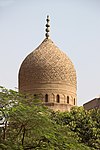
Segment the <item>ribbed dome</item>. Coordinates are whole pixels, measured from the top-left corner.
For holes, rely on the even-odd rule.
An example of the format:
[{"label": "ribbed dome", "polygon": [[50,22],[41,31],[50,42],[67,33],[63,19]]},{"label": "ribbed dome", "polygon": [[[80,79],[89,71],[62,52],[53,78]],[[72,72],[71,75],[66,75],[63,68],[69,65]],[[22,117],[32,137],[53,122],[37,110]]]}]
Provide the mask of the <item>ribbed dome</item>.
[{"label": "ribbed dome", "polygon": [[[66,54],[61,51],[52,41],[51,39],[45,39],[35,50],[26,57],[22,64],[20,68],[19,75],[19,89],[23,91],[23,88],[26,89],[25,87],[29,87],[30,83],[31,84],[35,84],[37,82],[44,82],[48,83],[50,82],[61,83],[63,82],[68,85],[76,88],[76,72],[73,65],[71,61]],[[27,89],[30,90],[29,88]]]}]

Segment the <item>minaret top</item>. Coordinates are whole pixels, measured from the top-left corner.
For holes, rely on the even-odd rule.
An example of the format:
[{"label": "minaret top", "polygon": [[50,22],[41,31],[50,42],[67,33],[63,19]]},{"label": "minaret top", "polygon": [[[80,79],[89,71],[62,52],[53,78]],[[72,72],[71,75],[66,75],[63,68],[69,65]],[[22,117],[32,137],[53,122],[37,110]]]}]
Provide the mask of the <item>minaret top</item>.
[{"label": "minaret top", "polygon": [[50,26],[50,22],[49,24],[50,20],[49,15],[47,15],[47,17],[46,22],[47,20],[46,26],[46,30],[45,28],[46,34],[45,35],[47,39],[49,38]]}]

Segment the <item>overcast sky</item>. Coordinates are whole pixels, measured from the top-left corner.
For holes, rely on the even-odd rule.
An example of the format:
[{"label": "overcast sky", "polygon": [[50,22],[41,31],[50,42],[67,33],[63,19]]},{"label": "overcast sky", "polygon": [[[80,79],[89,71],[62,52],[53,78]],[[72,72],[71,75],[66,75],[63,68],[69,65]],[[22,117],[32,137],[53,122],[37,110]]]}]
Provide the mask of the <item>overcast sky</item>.
[{"label": "overcast sky", "polygon": [[50,32],[50,36],[56,45],[68,55],[74,64],[77,72],[77,87],[78,105],[81,105],[86,102],[99,95],[100,93],[100,0],[0,0],[0,85],[9,88],[13,89],[18,86],[18,71],[21,64],[24,58],[42,42],[45,37],[45,23],[46,15],[50,15],[50,25],[51,23]]}]

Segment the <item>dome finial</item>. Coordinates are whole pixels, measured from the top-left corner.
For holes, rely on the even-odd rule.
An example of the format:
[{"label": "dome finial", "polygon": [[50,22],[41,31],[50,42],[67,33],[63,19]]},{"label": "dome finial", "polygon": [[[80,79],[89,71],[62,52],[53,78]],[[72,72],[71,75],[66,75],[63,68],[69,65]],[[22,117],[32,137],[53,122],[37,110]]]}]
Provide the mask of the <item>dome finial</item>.
[{"label": "dome finial", "polygon": [[49,38],[50,26],[49,21],[50,23],[49,15],[47,15],[47,17],[46,22],[47,20],[46,27],[46,31],[45,29],[46,33],[45,35],[47,39]]}]

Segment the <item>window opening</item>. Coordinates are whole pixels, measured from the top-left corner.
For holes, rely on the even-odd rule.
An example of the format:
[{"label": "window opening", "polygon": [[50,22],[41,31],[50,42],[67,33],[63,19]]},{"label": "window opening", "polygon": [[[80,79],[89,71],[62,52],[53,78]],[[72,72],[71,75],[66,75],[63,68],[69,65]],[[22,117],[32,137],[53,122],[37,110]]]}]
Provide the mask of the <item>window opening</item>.
[{"label": "window opening", "polygon": [[69,96],[67,96],[67,102],[69,105]]},{"label": "window opening", "polygon": [[75,104],[75,97],[74,99],[74,106]]},{"label": "window opening", "polygon": [[57,103],[61,102],[60,101],[60,96],[58,94],[56,98],[57,98]]},{"label": "window opening", "polygon": [[45,97],[45,102],[48,102],[48,94],[46,94]]}]

